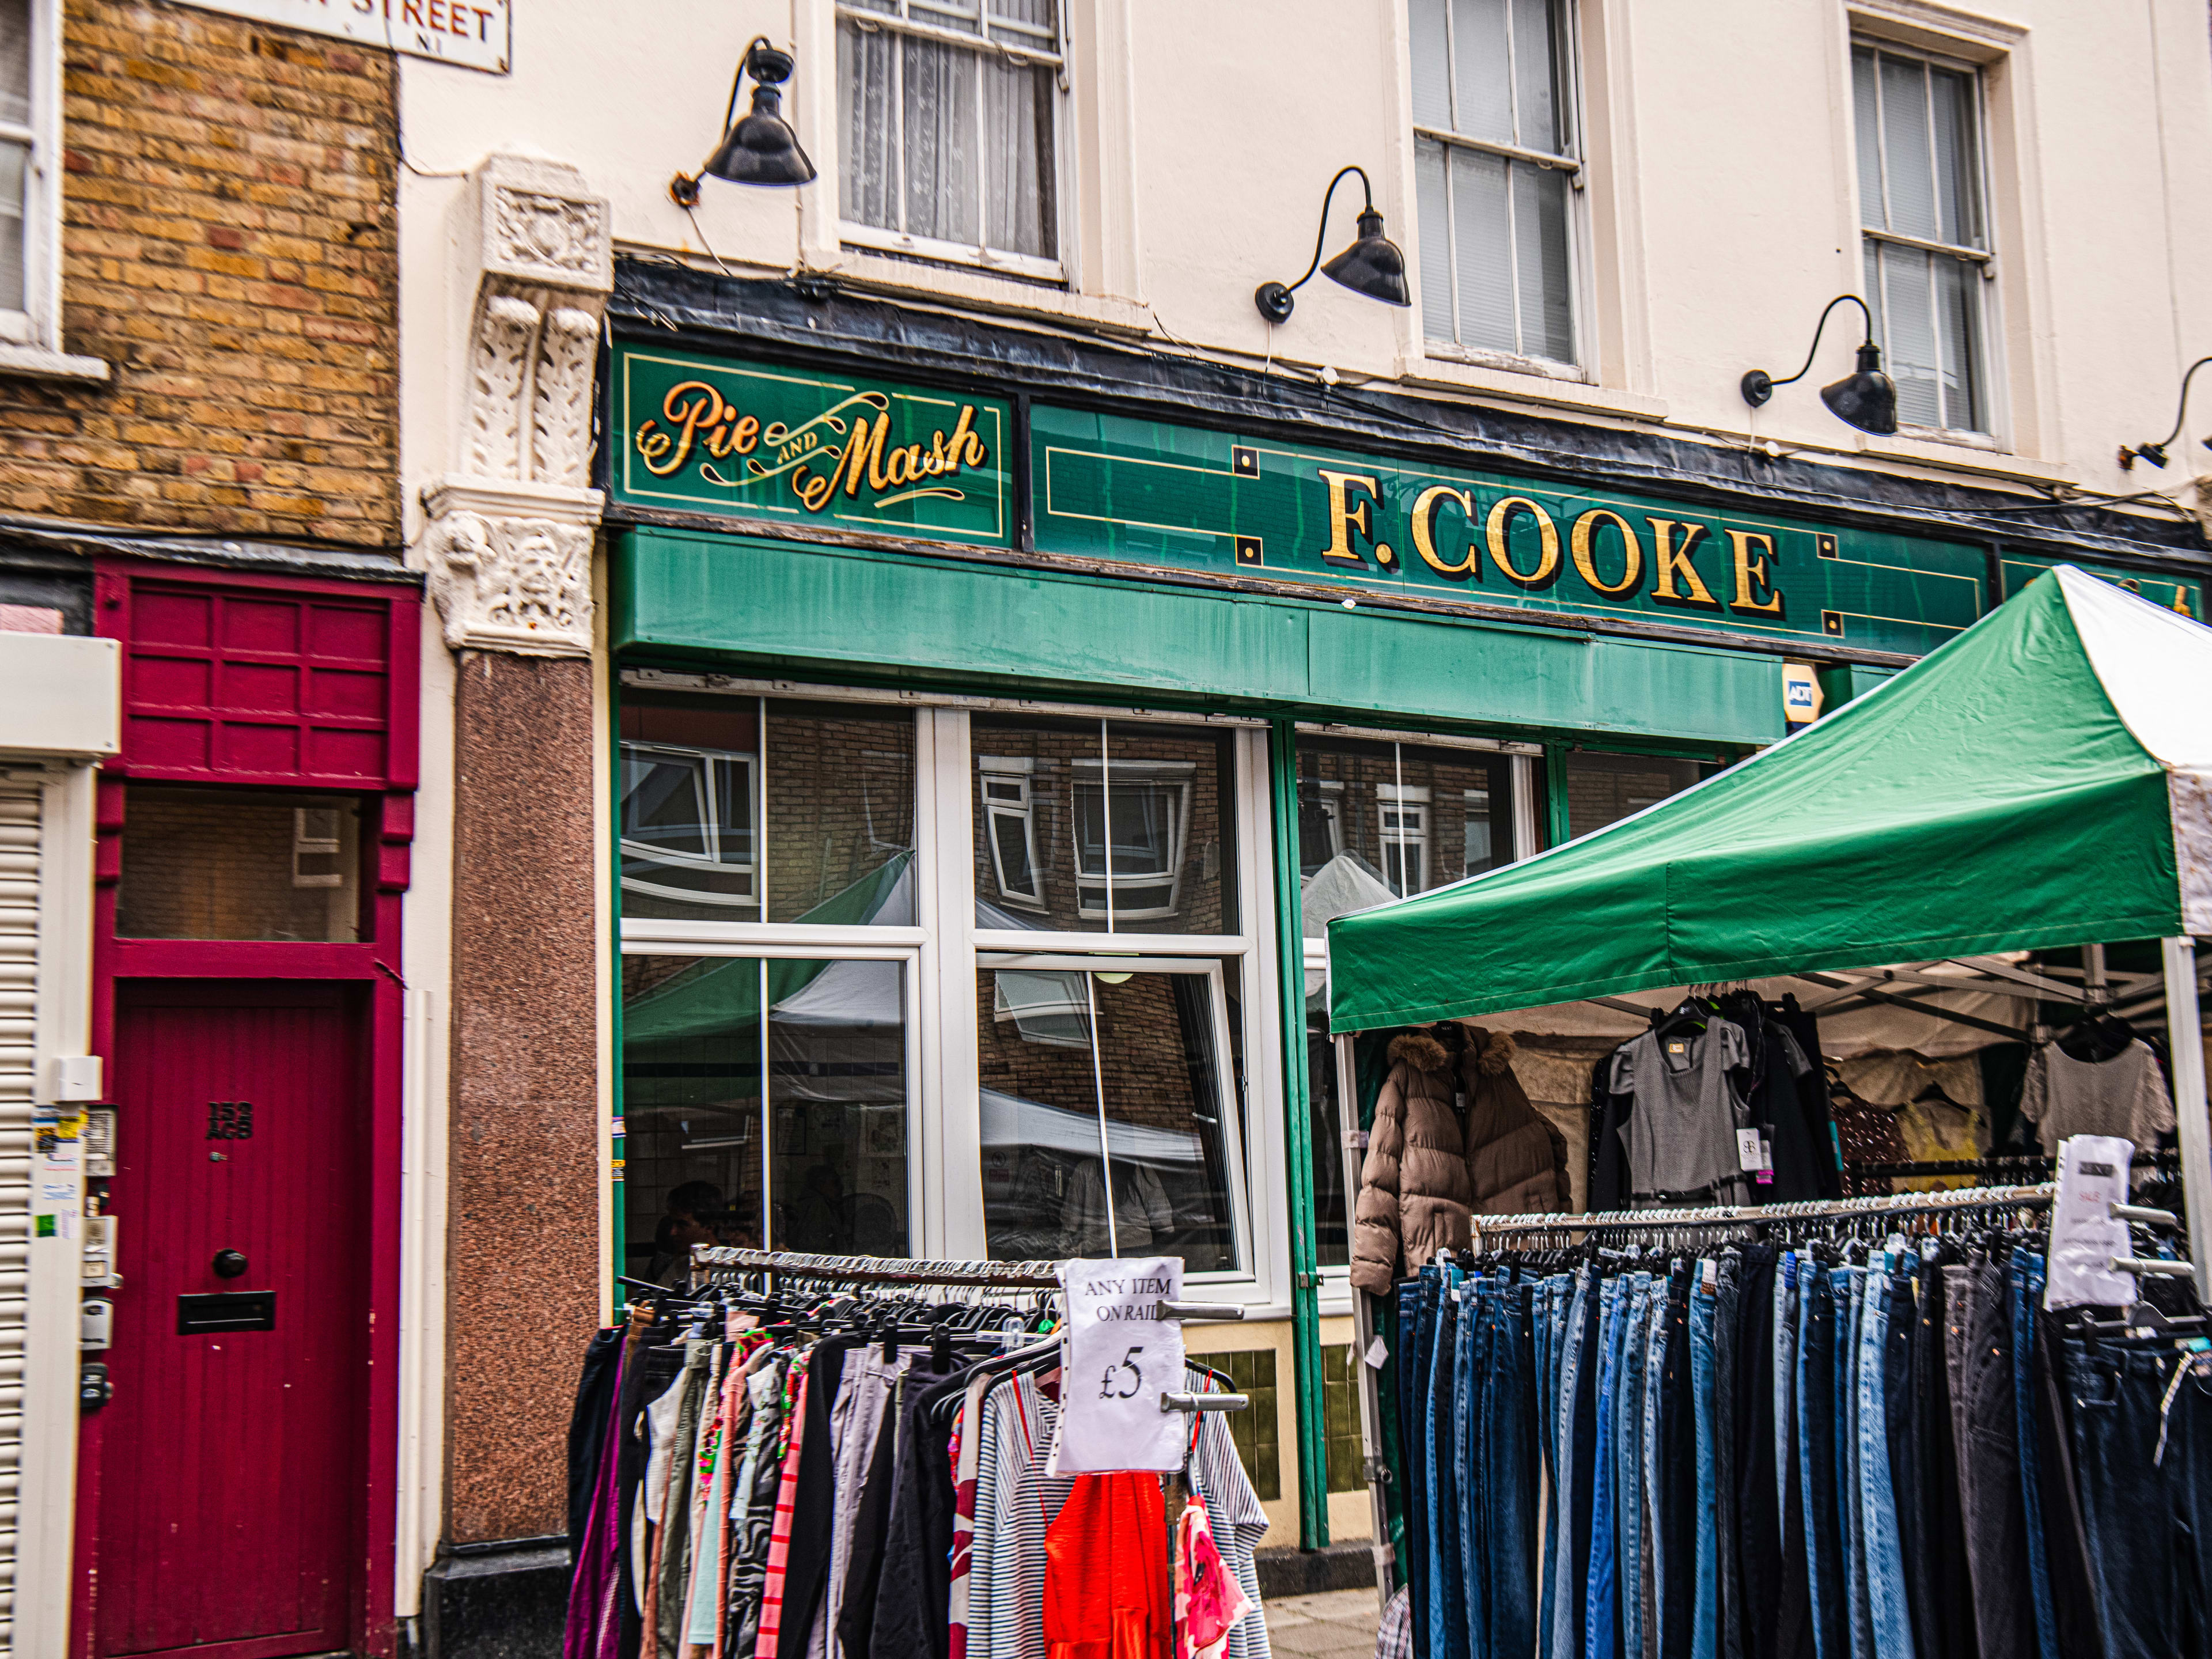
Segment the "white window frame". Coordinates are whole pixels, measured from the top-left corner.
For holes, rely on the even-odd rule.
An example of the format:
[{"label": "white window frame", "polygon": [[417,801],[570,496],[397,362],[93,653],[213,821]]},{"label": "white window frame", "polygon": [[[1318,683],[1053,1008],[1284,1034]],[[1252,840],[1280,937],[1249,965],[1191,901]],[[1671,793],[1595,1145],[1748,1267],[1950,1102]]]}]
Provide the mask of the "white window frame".
[{"label": "white window frame", "polygon": [[[1391,884],[1390,853],[1395,849],[1398,856],[1398,880],[1395,887],[1400,898],[1429,891],[1426,880],[1430,857],[1431,790],[1430,787],[1376,784],[1378,848],[1383,854],[1382,873],[1386,886]],[[1419,860],[1415,884],[1407,885],[1406,864],[1409,849]]]},{"label": "white window frame", "polygon": [[[763,963],[781,959],[894,962],[902,964],[902,1071],[906,1091],[908,1249],[915,1256],[925,1255],[923,1158],[919,1155],[922,1121],[921,952],[918,941],[905,938],[857,939],[860,933],[908,935],[920,930],[881,928],[799,929],[807,934],[840,933],[845,937],[836,944],[816,939],[782,939],[759,936],[778,931],[771,927],[624,920],[620,948],[623,956],[671,956],[757,959]],[[760,1023],[761,1073],[762,1245],[778,1249],[773,1230],[774,1100],[769,1047],[772,1022],[763,1016]],[[612,1218],[616,1238],[626,1238],[626,1214]]]},{"label": "white window frame", "polygon": [[[1101,824],[1106,836],[1103,871],[1088,874],[1082,869],[1081,791],[1102,787],[1082,775],[1099,770],[1099,763],[1079,757],[1071,766],[1071,832],[1079,915],[1113,921],[1118,932],[1121,920],[1160,920],[1179,914],[1181,882],[1195,771],[1195,763],[1114,759],[1101,777],[1104,784]],[[1159,872],[1119,872],[1113,868],[1110,813],[1110,790],[1122,783],[1160,787],[1174,791],[1165,879],[1170,893],[1166,905],[1132,908],[1122,904],[1119,896],[1125,890],[1156,888],[1163,884]]]},{"label": "white window frame", "polygon": [[[972,265],[1048,283],[1061,283],[1073,265],[1067,244],[1070,220],[1066,210],[1069,71],[1068,10],[1072,0],[1056,0],[1056,27],[1046,45],[1026,48],[990,38],[992,30],[1010,28],[1045,39],[1045,32],[1006,19],[988,20],[975,35],[917,20],[913,11],[959,13],[988,9],[990,0],[892,0],[898,11],[888,12],[841,2],[834,7],[833,30],[848,22],[860,30],[921,40],[969,51],[979,59],[994,55],[1020,64],[1050,67],[1054,71],[1052,154],[1040,171],[1054,179],[1054,256],[1049,258],[993,247],[982,240],[973,245],[924,236],[848,218],[843,215],[842,157],[838,182],[837,235],[842,244],[857,249],[895,253],[946,264]],[[979,223],[987,219],[988,158],[977,143]],[[897,149],[900,179],[891,193],[903,219],[906,153],[902,137]],[[894,106],[903,71],[902,55],[895,54]]]},{"label": "white window frame", "polygon": [[0,344],[59,351],[59,246],[61,212],[60,153],[61,60],[59,0],[28,0],[30,121],[25,125],[0,122],[0,138],[27,146],[23,200],[24,306],[21,309],[0,308]]},{"label": "white window frame", "polygon": [[[1287,1190],[1282,1124],[1284,1061],[1275,976],[1277,961],[1267,725],[1245,717],[1156,714],[1145,710],[629,670],[622,673],[625,687],[853,703],[895,703],[915,711],[916,723],[915,927],[835,927],[735,921],[622,920],[620,949],[625,954],[900,960],[908,963],[909,1248],[921,1258],[985,1259],[976,963],[978,951],[1082,960],[1091,969],[1114,969],[1132,957],[1218,964],[1217,1033],[1224,1089],[1236,1090],[1239,1073],[1224,1030],[1231,988],[1243,1014],[1242,1085],[1230,1158],[1243,1185],[1231,1195],[1239,1266],[1187,1278],[1192,1296],[1242,1305],[1254,1319],[1290,1316],[1288,1206],[1275,1200],[1255,1208],[1254,1195]],[[1235,790],[1223,813],[1236,825],[1238,933],[1202,934],[992,930],[976,927],[976,765],[968,711],[987,709],[1234,731]]]},{"label": "white window frame", "polygon": [[[1931,86],[1926,70],[1937,70],[1966,77],[1973,133],[1972,205],[1983,242],[1980,246],[1933,240],[1866,225],[1863,204],[1859,214],[1860,271],[1863,273],[1867,248],[1901,248],[1935,257],[1947,256],[1974,267],[1981,280],[1971,286],[1976,317],[1976,336],[1969,364],[1971,400],[1981,405],[1980,426],[1927,425],[1899,422],[1900,435],[1984,443],[1998,436],[1999,422],[1996,307],[1990,291],[1997,275],[1994,242],[1994,217],[1990,194],[1990,129],[1986,81],[1981,64],[1897,44],[1881,37],[1854,33],[1850,37],[1846,73],[1856,81],[1856,52],[1864,49],[1876,53],[1875,139],[1883,191],[1882,217],[1888,220],[1887,193],[1890,181],[1880,60],[1886,57],[1922,66],[1923,87]],[[1876,339],[1888,356],[1888,299],[1885,291],[1867,296],[1878,319]],[[1931,282],[1931,337],[1942,339],[1942,319]],[[1857,134],[1853,126],[1850,151],[1855,189],[1863,198],[1865,180],[1857,178]],[[1856,85],[1846,87],[1846,106],[1856,123]],[[1931,108],[1929,122],[1932,167],[1934,124]]]},{"label": "white window frame", "polygon": [[[1047,907],[1042,888],[1042,872],[1036,836],[1033,789],[1034,758],[979,755],[976,763],[985,838],[989,852],[999,900],[1015,907],[1042,912]],[[1024,891],[1009,885],[997,834],[998,822],[1002,819],[1019,820],[1034,890]],[[995,799],[991,793],[993,787],[1014,788],[1019,793],[1015,799]]]},{"label": "white window frame", "polygon": [[[708,846],[705,854],[687,854],[619,836],[620,854],[664,864],[748,877],[749,890],[744,895],[708,893],[665,886],[625,874],[620,878],[623,889],[684,902],[742,909],[758,909],[765,903],[764,851],[761,834],[764,816],[760,793],[763,773],[758,751],[738,751],[636,739],[618,739],[618,759],[625,762],[632,752],[683,757],[701,762],[702,782],[695,785],[703,797],[701,825]],[[723,832],[711,770],[716,762],[739,767],[745,776],[743,795],[753,820],[748,828],[754,839],[753,858],[747,863],[725,863],[718,857]]]},{"label": "white window frame", "polygon": [[[1100,972],[1206,976],[1219,1090],[1218,1128],[1228,1170],[1231,1236],[1239,1269],[1188,1274],[1193,1282],[1231,1280],[1246,1276],[1252,1258],[1255,1227],[1245,1170],[1247,1144],[1250,1135],[1246,1099],[1241,1099],[1227,1021],[1227,964],[1221,958],[1086,953],[978,952],[978,971],[1024,971],[1083,974],[1085,994],[1084,1007],[1092,1035],[1085,1050],[1093,1050],[1098,1038],[1094,985],[1090,975]],[[1102,1086],[1098,1104],[1103,1160],[1110,1170],[1111,1152],[1103,1143],[1105,1120]]]},{"label": "white window frame", "polygon": [[[1418,295],[1413,328],[1424,356],[1578,380],[1589,356],[1589,307],[1585,292],[1589,234],[1578,7],[1576,0],[1506,0],[1509,64],[1512,49],[1511,6],[1540,2],[1552,10],[1563,67],[1560,87],[1569,148],[1558,153],[1486,139],[1410,120],[1414,149],[1424,141],[1441,143],[1448,153],[1455,148],[1493,155],[1509,162],[1566,173],[1569,178],[1566,290],[1574,355],[1567,360],[1460,343],[1457,246],[1448,165],[1444,225],[1438,228],[1452,254],[1453,290],[1449,298],[1455,338],[1449,341],[1431,338],[1425,327],[1426,295]],[[1451,99],[1456,104],[1455,51],[1456,6],[1444,0],[1446,76]],[[1512,293],[1516,337],[1526,338],[1521,322],[1521,296],[1517,281]],[[1416,188],[1415,236],[1427,236],[1431,229],[1419,222]],[[1508,220],[1514,210],[1509,175]],[[1419,258],[1411,262],[1418,276]]]}]

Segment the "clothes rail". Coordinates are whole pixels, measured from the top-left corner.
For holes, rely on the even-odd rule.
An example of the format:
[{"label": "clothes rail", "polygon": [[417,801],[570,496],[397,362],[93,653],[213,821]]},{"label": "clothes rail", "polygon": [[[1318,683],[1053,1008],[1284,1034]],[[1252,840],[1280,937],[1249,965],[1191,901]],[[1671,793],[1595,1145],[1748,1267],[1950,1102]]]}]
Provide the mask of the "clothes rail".
[{"label": "clothes rail", "polygon": [[[1969,1159],[1850,1164],[1842,1171],[1846,1176],[1870,1179],[1974,1176],[2048,1176],[2056,1170],[2057,1159],[2039,1155],[2025,1154]],[[2179,1170],[2179,1156],[2175,1152],[2148,1152],[2136,1153],[2130,1162],[2134,1170],[2171,1174]]]},{"label": "clothes rail", "polygon": [[871,1256],[847,1256],[761,1250],[733,1246],[695,1245],[691,1260],[695,1270],[705,1270],[712,1283],[717,1274],[769,1272],[795,1279],[830,1283],[863,1283],[981,1286],[1014,1289],[1057,1289],[1059,1263],[1048,1261],[942,1261]]},{"label": "clothes rail", "polygon": [[2048,1206],[2057,1194],[2056,1182],[2034,1185],[1955,1189],[1863,1198],[1741,1206],[1682,1207],[1580,1214],[1553,1213],[1472,1218],[1471,1231],[1478,1242],[1485,1233],[1653,1231],[1688,1227],[1732,1227],[1814,1220],[1960,1211]]}]

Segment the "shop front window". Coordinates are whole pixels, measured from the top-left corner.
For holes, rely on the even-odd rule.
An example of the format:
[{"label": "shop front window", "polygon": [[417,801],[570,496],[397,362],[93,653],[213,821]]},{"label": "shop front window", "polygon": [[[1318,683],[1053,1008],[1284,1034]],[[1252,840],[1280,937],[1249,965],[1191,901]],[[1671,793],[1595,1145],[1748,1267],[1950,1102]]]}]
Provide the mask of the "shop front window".
[{"label": "shop front window", "polygon": [[623,915],[641,919],[850,926],[911,926],[916,756],[912,713],[865,706],[683,693],[633,693],[624,697],[621,723],[621,857]]},{"label": "shop front window", "polygon": [[1575,750],[1564,757],[1570,836],[1579,837],[1635,814],[1691,786],[1720,769],[1712,764],[1687,759]]},{"label": "shop front window", "polygon": [[1235,1271],[1242,1259],[1243,1141],[1238,1114],[1238,1024],[1219,962],[1148,958],[1107,967],[1105,958],[985,956],[978,957],[979,1065],[984,1220],[994,1260],[1178,1255],[1190,1273]]},{"label": "shop front window", "polygon": [[1237,931],[1234,734],[1148,722],[978,715],[972,721],[977,926],[988,929],[1233,935]]},{"label": "shop front window", "polygon": [[681,1279],[692,1243],[711,1243],[821,1253],[905,1255],[910,1248],[907,1145],[909,1109],[906,963],[901,960],[787,958],[635,953],[623,957],[622,1056],[624,1115],[625,1273],[669,1284]]},{"label": "shop front window", "polygon": [[1297,746],[1301,870],[1308,937],[1320,937],[1328,918],[1445,885],[1510,860],[1513,763],[1510,757],[1492,750],[1389,740],[1302,735]]},{"label": "shop front window", "polygon": [[156,939],[352,942],[361,939],[360,805],[356,799],[275,790],[240,790],[136,782],[126,785],[116,926],[118,937]]}]

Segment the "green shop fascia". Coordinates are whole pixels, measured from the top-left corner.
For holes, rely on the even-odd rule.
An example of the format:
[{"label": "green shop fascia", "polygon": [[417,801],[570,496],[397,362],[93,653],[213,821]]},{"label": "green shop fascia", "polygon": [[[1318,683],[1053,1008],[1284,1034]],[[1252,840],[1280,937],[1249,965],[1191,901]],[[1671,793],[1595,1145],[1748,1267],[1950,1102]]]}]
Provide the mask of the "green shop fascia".
[{"label": "green shop fascia", "polygon": [[[615,875],[621,908],[618,1273],[659,1278],[690,1241],[957,1257],[1173,1253],[1203,1290],[1287,1322],[1294,1474],[1262,1496],[1295,1503],[1300,1544],[1328,1542],[1331,1493],[1364,1490],[1339,1416],[1351,1398],[1322,1323],[1344,1316],[1348,1129],[1318,997],[1326,915],[1445,884],[1611,821],[1785,733],[1785,678],[1802,705],[1834,707],[1953,637],[2061,556],[2200,617],[2202,556],[1984,530],[1970,514],[1666,475],[1599,442],[1573,471],[1424,422],[1410,401],[1314,394],[1287,403],[1255,375],[1240,403],[1208,364],[1182,400],[1158,359],[1126,390],[1103,372],[1014,368],[980,325],[937,351],[808,349],[802,333],[733,325],[617,331],[601,385],[611,637],[618,675]],[[1574,453],[1578,428],[1559,426],[1549,454]]]}]

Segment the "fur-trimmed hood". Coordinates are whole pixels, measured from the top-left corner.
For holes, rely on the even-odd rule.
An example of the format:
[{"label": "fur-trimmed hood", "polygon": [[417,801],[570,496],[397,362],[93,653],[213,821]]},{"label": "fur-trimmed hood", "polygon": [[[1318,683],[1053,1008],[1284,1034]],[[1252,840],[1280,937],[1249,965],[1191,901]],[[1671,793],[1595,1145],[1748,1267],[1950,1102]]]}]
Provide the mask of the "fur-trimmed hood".
[{"label": "fur-trimmed hood", "polygon": [[1389,1045],[1388,1054],[1393,1065],[1403,1063],[1421,1073],[1432,1074],[1448,1070],[1450,1061],[1449,1053],[1442,1042],[1425,1032],[1409,1030],[1395,1037]]},{"label": "fur-trimmed hood", "polygon": [[1483,1027],[1466,1026],[1470,1055],[1474,1057],[1475,1068],[1482,1076],[1498,1077],[1507,1071],[1517,1046],[1510,1033],[1493,1032]]}]

